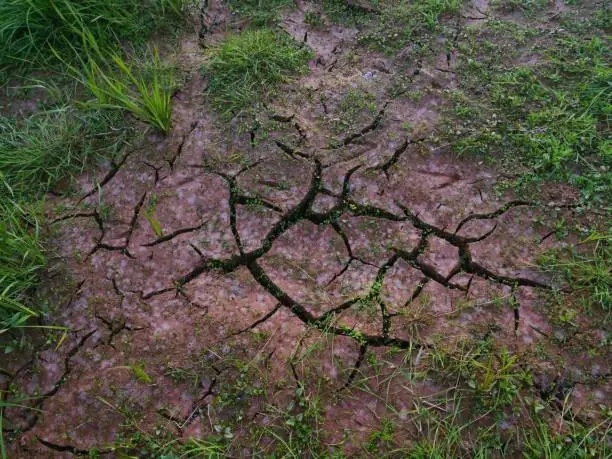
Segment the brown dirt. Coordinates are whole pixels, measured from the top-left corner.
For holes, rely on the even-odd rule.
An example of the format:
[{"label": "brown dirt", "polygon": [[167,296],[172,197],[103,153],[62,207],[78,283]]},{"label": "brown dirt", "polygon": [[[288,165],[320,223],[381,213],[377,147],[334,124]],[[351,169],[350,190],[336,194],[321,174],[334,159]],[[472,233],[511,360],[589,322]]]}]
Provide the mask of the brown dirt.
[{"label": "brown dirt", "polygon": [[[267,417],[256,415],[263,404],[287,401],[295,377],[307,384],[321,379],[331,396],[324,398],[324,424],[330,445],[353,433],[344,449],[355,452],[393,407],[399,415],[398,428],[410,439],[416,431],[406,420],[415,399],[444,389],[430,378],[414,384],[408,393],[394,375],[402,360],[384,353],[392,347],[425,351],[441,342],[448,346],[489,330],[513,352],[528,353],[538,343],[550,348],[555,331],[544,314],[551,281],[533,268],[538,254],[559,243],[549,235],[555,222],[548,209],[494,194],[496,171],[451,155],[432,138],[441,114],[441,91],[452,86],[454,75],[437,70],[438,58],[410,67],[413,88],[428,88],[428,94],[417,102],[405,97],[389,98],[387,91],[406,63],[367,51],[354,43],[355,30],[338,26],[311,31],[299,9],[284,17],[284,29],[301,41],[308,29],[308,43],[318,56],[311,64],[312,73],[291,84],[269,112],[293,116],[289,122],[270,124],[268,137],[252,144],[251,137],[219,122],[202,96],[206,83],[199,74],[200,52],[195,39],[185,41],[190,78],[175,98],[174,131],[167,140],[149,134],[141,143],[125,151],[125,160],[80,180],[79,197],[50,199],[51,237],[62,271],[48,282],[49,290],[69,290],[49,321],[69,327],[69,338],[57,349],[43,345],[28,364],[18,357],[4,365],[8,375],[2,378],[36,398],[33,404],[38,410],[7,409],[4,423],[22,432],[9,446],[17,457],[66,457],[95,448],[106,450],[123,431],[127,413],[144,432],[166,429],[180,437],[205,436],[232,413],[215,399],[236,377],[228,360],[264,361],[265,374],[254,377],[252,385],[272,384],[265,397],[256,398],[245,410],[246,419],[265,424]],[[329,124],[340,115],[337,103],[349,88],[359,88],[375,96],[378,111],[360,116],[354,131],[333,134]],[[463,15],[468,23],[479,22],[489,3],[478,1]],[[199,381],[172,380],[170,369],[193,368]],[[366,351],[385,361],[379,373],[362,361]],[[358,375],[371,376],[369,394],[351,386]],[[583,388],[575,393],[577,410],[588,410]],[[224,25],[210,28],[208,41],[223,37]],[[131,368],[141,364],[150,380],[139,380]],[[158,221],[164,234],[156,236],[149,219]],[[520,305],[518,320],[509,298],[514,296]],[[401,126],[408,120],[415,129],[409,134]],[[550,368],[548,378],[562,369]],[[610,395],[602,388],[597,398]],[[219,6],[218,18],[227,16]]]}]

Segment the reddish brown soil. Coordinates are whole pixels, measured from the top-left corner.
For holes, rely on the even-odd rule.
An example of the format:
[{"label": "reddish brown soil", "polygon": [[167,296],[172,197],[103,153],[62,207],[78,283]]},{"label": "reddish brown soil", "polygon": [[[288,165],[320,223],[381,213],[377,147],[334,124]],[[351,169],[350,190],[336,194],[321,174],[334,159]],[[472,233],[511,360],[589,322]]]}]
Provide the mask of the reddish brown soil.
[{"label": "reddish brown soil", "polygon": [[[472,159],[460,160],[433,139],[440,116],[440,91],[453,85],[454,73],[437,69],[438,58],[420,64],[401,54],[393,59],[367,51],[353,43],[354,30],[337,26],[312,30],[304,23],[304,11],[297,9],[283,19],[284,28],[300,41],[308,29],[308,44],[317,53],[310,74],[291,84],[261,118],[268,134],[241,132],[219,121],[203,98],[206,83],[199,74],[200,51],[195,40],[184,43],[190,79],[175,97],[174,132],[166,140],[150,134],[140,143],[124,149],[125,158],[94,175],[82,176],[75,197],[53,200],[49,208],[53,244],[61,271],[47,283],[62,301],[48,321],[69,327],[68,339],[57,349],[43,346],[27,364],[17,358],[6,367],[12,384],[37,397],[34,410],[7,409],[4,424],[22,432],[10,446],[16,457],[65,457],[94,448],[106,450],[124,429],[127,412],[145,433],[163,427],[179,437],[206,436],[214,426],[233,414],[216,403],[216,396],[233,383],[231,360],[264,361],[265,374],[254,377],[252,384],[270,384],[266,397],[255,399],[244,412],[254,422],[267,422],[258,412],[265,403],[279,403],[290,398],[294,377],[306,383],[324,380],[324,422],[330,445],[351,431],[345,450],[358,447],[387,415],[388,403],[405,419],[414,399],[444,389],[429,378],[404,391],[394,372],[405,362],[384,353],[391,347],[413,350],[416,356],[440,341],[449,346],[487,330],[516,353],[529,353],[538,342],[548,347],[555,332],[544,314],[546,296],[552,281],[534,269],[537,255],[559,243],[549,235],[555,223],[548,209],[493,192],[498,174]],[[354,131],[334,134],[331,128],[342,95],[353,87],[375,94],[376,112],[361,114]],[[390,98],[386,93],[399,71],[411,75],[413,88],[434,88],[417,102],[405,97]],[[384,367],[369,381],[370,393],[351,388],[356,379],[376,373],[364,360],[367,351],[380,358]],[[172,380],[171,368],[196,368],[199,383]],[[488,2],[476,2],[463,19],[473,25]],[[585,362],[565,369],[587,375],[596,370]],[[223,37],[225,28],[219,24],[206,38],[208,44]],[[132,367],[140,364],[151,380],[138,380]],[[550,202],[559,213],[572,200]],[[398,429],[414,436],[414,428],[400,422]],[[156,235],[149,220],[158,221],[163,235]],[[408,120],[414,128],[408,135],[402,126]],[[216,14],[224,21],[225,11],[220,7]],[[275,114],[288,121],[269,121]]]}]

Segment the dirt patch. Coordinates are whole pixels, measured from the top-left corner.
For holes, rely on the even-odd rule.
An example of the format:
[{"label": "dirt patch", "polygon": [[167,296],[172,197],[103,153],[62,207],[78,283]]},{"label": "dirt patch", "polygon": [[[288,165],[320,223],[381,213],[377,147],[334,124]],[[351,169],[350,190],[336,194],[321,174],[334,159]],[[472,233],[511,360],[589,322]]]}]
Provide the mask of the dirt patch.
[{"label": "dirt patch", "polygon": [[[411,75],[413,89],[429,89],[423,98],[391,95],[396,76],[406,70],[401,62],[356,46],[354,29],[336,25],[315,30],[305,22],[305,12],[297,8],[283,17],[282,27],[316,52],[311,74],[292,84],[286,96],[274,102],[265,132],[243,132],[219,122],[204,101],[205,82],[197,71],[199,49],[188,42],[193,74],[183,90],[175,96],[175,130],[168,139],[147,138],[97,177],[83,177],[81,197],[53,200],[70,210],[51,216],[52,243],[66,265],[66,275],[78,284],[50,320],[70,328],[69,338],[57,349],[42,347],[24,367],[16,357],[3,380],[33,397],[32,410],[13,408],[4,412],[15,457],[71,457],[95,448],[113,457],[112,444],[132,426],[151,435],[164,431],[182,439],[212,435],[231,424],[237,438],[252,425],[267,426],[274,418],[264,407],[284,405],[298,386],[319,390],[328,445],[339,444],[350,455],[367,444],[382,445],[378,431],[392,417],[397,439],[418,437],[422,424],[407,422],[416,403],[448,388],[448,380],[412,379],[433,350],[486,335],[519,354],[530,354],[537,345],[557,353],[554,328],[545,315],[551,289],[562,287],[535,269],[538,254],[561,243],[550,235],[555,223],[548,208],[494,192],[497,172],[471,160],[454,157],[434,139],[443,103],[441,93],[454,87],[453,65],[445,68],[436,56]],[[463,22],[480,24],[491,11],[487,2],[476,2],[463,13]],[[582,386],[571,394],[577,411],[587,410],[589,391]],[[351,90],[371,101],[356,110],[345,102]],[[606,363],[580,370],[581,384],[588,384]],[[206,30],[217,40],[224,26],[211,21]],[[594,395],[603,404],[610,388],[604,382]]]}]

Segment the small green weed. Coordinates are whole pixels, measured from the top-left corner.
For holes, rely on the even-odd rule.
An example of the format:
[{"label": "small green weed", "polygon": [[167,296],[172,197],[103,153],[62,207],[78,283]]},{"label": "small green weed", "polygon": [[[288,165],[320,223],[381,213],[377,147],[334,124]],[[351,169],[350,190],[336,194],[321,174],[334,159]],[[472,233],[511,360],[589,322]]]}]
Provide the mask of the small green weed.
[{"label": "small green weed", "polygon": [[149,203],[143,211],[144,216],[150,225],[154,233],[158,238],[163,236],[163,230],[160,222],[156,214],[156,210],[155,210],[157,202],[157,198],[158,197],[154,196]]},{"label": "small green weed", "polygon": [[323,18],[322,17],[319,13],[309,11],[305,13],[304,22],[314,28],[317,28],[323,26],[324,22]]},{"label": "small green weed", "polygon": [[495,0],[492,2],[492,6],[497,9],[506,12],[521,11],[528,15],[532,15],[536,11],[541,9],[547,6],[548,2],[547,0]]},{"label": "small green weed", "polygon": [[458,343],[454,349],[448,351],[435,347],[430,354],[431,364],[433,371],[464,383],[478,400],[480,404],[488,408],[495,409],[510,405],[515,399],[524,383],[530,382],[530,376],[528,372],[522,370],[518,364],[517,356],[510,354],[507,349],[503,348],[499,350],[493,348],[493,344],[489,339],[480,341],[467,341]]},{"label": "small green weed", "polygon": [[371,23],[358,38],[361,43],[386,52],[392,53],[404,46],[409,40],[419,42],[424,38],[431,38],[431,31],[437,28],[441,17],[445,14],[456,14],[461,10],[462,0],[426,0],[417,2],[394,1],[384,7],[376,17],[372,18]]},{"label": "small green weed", "polygon": [[138,363],[130,366],[134,375],[137,380],[146,384],[150,384],[154,381],[149,374],[145,370],[145,366],[143,361]]},{"label": "small green weed", "polygon": [[[180,455],[177,457],[196,458],[219,459],[223,458],[230,457],[228,449],[228,442],[226,438],[222,436],[217,436],[205,439],[190,438],[180,449]],[[162,456],[170,458],[175,456]]]},{"label": "small green weed", "polygon": [[354,129],[356,124],[360,117],[364,115],[371,116],[375,114],[377,110],[377,106],[375,97],[372,93],[359,89],[355,88],[349,90],[344,94],[339,102],[336,116],[332,120],[332,128],[334,132],[339,133]]},{"label": "small green weed", "polygon": [[321,457],[322,447],[320,427],[322,412],[319,401],[315,395],[307,393],[303,385],[299,383],[294,392],[294,397],[283,412],[277,407],[270,407],[272,416],[280,418],[278,423],[263,429],[263,433],[274,439],[276,444],[271,457]]},{"label": "small green weed", "polygon": [[568,422],[569,432],[564,433],[554,432],[545,420],[538,420],[535,427],[525,433],[524,452],[524,457],[528,459],[565,459],[570,458],[609,457],[612,452],[606,438],[610,433],[610,425],[604,433],[596,432],[601,425],[590,430],[575,422]]},{"label": "small green weed", "polygon": [[393,424],[388,419],[383,420],[381,428],[371,433],[368,440],[366,444],[366,450],[370,453],[375,453],[385,449],[390,445],[392,445],[394,440],[394,432],[395,430]]},{"label": "small green weed", "polygon": [[[358,8],[351,5],[346,0],[323,0],[323,11],[328,18],[335,23],[350,26],[366,24],[371,18],[371,13],[362,8]],[[373,8],[378,3],[377,0],[365,0],[364,5],[371,3]]]}]

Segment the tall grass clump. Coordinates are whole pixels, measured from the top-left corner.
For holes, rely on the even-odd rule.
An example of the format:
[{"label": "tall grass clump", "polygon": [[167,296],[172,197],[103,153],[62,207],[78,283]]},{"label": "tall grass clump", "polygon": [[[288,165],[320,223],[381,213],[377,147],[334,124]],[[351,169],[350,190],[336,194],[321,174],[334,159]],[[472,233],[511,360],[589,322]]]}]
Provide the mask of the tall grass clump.
[{"label": "tall grass clump", "polygon": [[146,122],[166,134],[170,131],[172,110],[171,97],[176,84],[172,67],[162,62],[156,48],[147,55],[146,72],[135,57],[129,62],[118,53],[112,52],[107,54],[100,49],[92,34],[86,33],[87,41],[93,45],[85,48],[85,57],[78,57],[79,64],[75,65],[66,64],[75,78],[93,95],[93,99],[81,105],[87,108],[100,109],[127,110],[137,118]]},{"label": "tall grass clump", "polygon": [[81,171],[98,157],[112,157],[119,149],[127,131],[118,127],[121,118],[119,114],[101,110],[84,112],[66,106],[33,115],[23,120],[0,118],[0,169],[4,180],[10,187],[13,193],[21,199],[25,198],[35,200],[42,196],[59,181]]},{"label": "tall grass clump", "polygon": [[37,222],[26,209],[17,202],[12,190],[0,175],[0,334],[17,327],[23,326],[28,319],[38,315],[37,308],[29,304],[28,295],[33,287],[37,284],[40,271],[47,264],[39,239],[39,227]]},{"label": "tall grass clump", "polygon": [[61,180],[80,172],[98,157],[111,157],[117,153],[122,144],[127,130],[114,127],[121,118],[119,113],[100,111],[82,112],[69,107],[65,107],[39,113],[23,120],[0,118],[0,334],[12,329],[24,326],[27,320],[40,314],[40,308],[31,302],[31,294],[37,286],[40,274],[46,263],[36,209],[41,198]]},{"label": "tall grass clump", "polygon": [[148,1],[134,0],[1,0],[0,5],[0,67],[17,67],[26,68],[46,66],[55,59],[52,49],[65,50],[68,43],[77,46],[81,42],[80,31],[87,28],[104,47],[115,47],[118,42],[128,40],[134,42],[144,42],[152,31],[167,28],[174,18],[181,15],[189,0],[152,0]]},{"label": "tall grass clump", "polygon": [[152,32],[166,31],[174,19],[182,15],[190,0],[0,0],[0,71],[9,78],[31,78],[32,70],[63,74],[67,71],[81,83],[75,92],[83,97],[83,87],[93,98],[86,102],[76,102],[65,95],[60,87],[55,88],[61,101],[56,108],[38,112],[24,119],[0,118],[0,333],[24,325],[29,318],[40,314],[40,307],[32,303],[31,296],[37,285],[45,260],[35,209],[48,191],[61,181],[79,173],[98,158],[110,158],[118,153],[129,130],[125,125],[124,112],[128,111],[166,133],[170,130],[171,93],[174,88],[173,69],[162,63],[156,50],[148,54],[123,52],[127,44],[144,43]]},{"label": "tall grass clump", "polygon": [[230,35],[215,51],[210,61],[204,70],[209,79],[208,93],[214,105],[225,118],[229,118],[254,106],[274,94],[280,84],[290,80],[294,75],[305,73],[308,69],[307,62],[314,56],[309,48],[301,46],[285,33],[264,29],[248,30],[238,35]]}]

